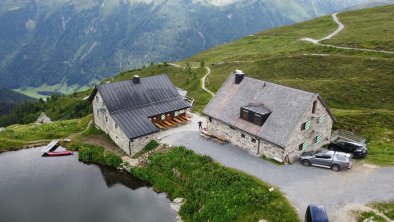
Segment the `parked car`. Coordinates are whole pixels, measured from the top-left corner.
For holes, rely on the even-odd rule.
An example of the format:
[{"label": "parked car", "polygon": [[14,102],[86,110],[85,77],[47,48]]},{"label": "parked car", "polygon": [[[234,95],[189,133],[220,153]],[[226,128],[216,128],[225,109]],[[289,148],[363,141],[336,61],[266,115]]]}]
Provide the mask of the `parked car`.
[{"label": "parked car", "polygon": [[310,152],[305,152],[300,156],[300,160],[304,166],[310,166],[310,165],[327,168],[331,168],[332,170],[336,172],[346,168],[350,169],[352,166],[351,155],[346,153],[334,151],[324,150],[318,150],[320,151]]},{"label": "parked car", "polygon": [[323,206],[313,205],[315,204],[310,204],[307,209],[305,215],[305,222],[329,222],[325,209]]},{"label": "parked car", "polygon": [[353,142],[339,141],[341,142],[335,142],[330,144],[328,148],[328,149],[352,154],[354,158],[361,157],[366,157],[368,153],[367,149],[365,144],[364,144]]}]

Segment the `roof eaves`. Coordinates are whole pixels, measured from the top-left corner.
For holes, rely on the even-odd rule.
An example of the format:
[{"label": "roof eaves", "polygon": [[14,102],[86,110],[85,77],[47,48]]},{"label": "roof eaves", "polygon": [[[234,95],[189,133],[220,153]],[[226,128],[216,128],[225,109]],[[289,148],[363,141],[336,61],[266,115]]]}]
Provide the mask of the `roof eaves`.
[{"label": "roof eaves", "polygon": [[326,109],[329,114],[335,123],[336,121],[337,123],[337,121],[331,110],[328,106],[327,104],[321,96],[320,94],[317,94],[317,96],[323,105]]}]

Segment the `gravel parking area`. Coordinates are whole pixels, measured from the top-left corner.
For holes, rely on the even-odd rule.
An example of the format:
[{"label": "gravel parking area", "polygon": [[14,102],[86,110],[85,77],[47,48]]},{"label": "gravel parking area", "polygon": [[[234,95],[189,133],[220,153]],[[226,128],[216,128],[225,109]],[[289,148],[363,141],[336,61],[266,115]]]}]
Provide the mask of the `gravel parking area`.
[{"label": "gravel parking area", "polygon": [[312,203],[322,205],[326,208],[330,221],[344,221],[346,213],[344,211],[352,205],[363,205],[373,201],[385,201],[394,199],[394,167],[379,167],[363,164],[359,162],[353,162],[353,168],[349,170],[345,170],[338,172],[334,172],[328,169],[313,167],[305,167],[298,163],[280,166],[252,155],[230,144],[222,145],[204,139],[200,137],[199,132],[193,131],[177,133],[163,137],[161,142],[173,145],[183,145],[197,153],[208,155],[223,165],[241,170],[262,180],[280,188],[285,193],[289,200],[296,208],[300,217],[302,219],[307,206]]}]

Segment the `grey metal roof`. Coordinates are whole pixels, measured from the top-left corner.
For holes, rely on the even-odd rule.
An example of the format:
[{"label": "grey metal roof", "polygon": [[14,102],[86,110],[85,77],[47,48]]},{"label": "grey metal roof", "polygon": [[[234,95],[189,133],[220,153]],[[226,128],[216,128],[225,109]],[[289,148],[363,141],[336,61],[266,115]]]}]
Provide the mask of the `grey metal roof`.
[{"label": "grey metal roof", "polygon": [[[202,112],[205,114],[242,130],[265,140],[283,147],[287,144],[289,138],[294,129],[304,114],[310,107],[313,101],[318,97],[320,98],[318,94],[308,92],[276,84],[247,77],[245,77],[240,84],[235,84],[235,75],[232,74],[224,83],[214,97]],[[251,104],[265,104],[259,108],[259,112],[270,111],[272,112],[262,127],[239,118],[240,112],[240,107],[245,107]]]},{"label": "grey metal roof", "polygon": [[110,114],[119,126],[130,139],[150,134],[158,131],[157,127],[149,120],[149,117],[160,114],[179,110],[189,108],[190,106],[180,95],[166,74],[163,74],[149,77],[141,78],[140,84],[135,84],[132,80],[110,83],[97,86],[91,97],[92,98],[96,92],[99,92]]}]

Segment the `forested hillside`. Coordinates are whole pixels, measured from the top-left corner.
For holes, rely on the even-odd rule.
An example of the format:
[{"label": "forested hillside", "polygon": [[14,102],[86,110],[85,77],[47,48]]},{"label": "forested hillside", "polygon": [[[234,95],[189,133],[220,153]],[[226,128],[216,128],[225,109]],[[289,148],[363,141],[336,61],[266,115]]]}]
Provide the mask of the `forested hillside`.
[{"label": "forested hillside", "polygon": [[6,114],[7,114],[20,103],[26,101],[31,101],[34,99],[24,95],[5,88],[1,86],[0,87],[0,116]]}]

